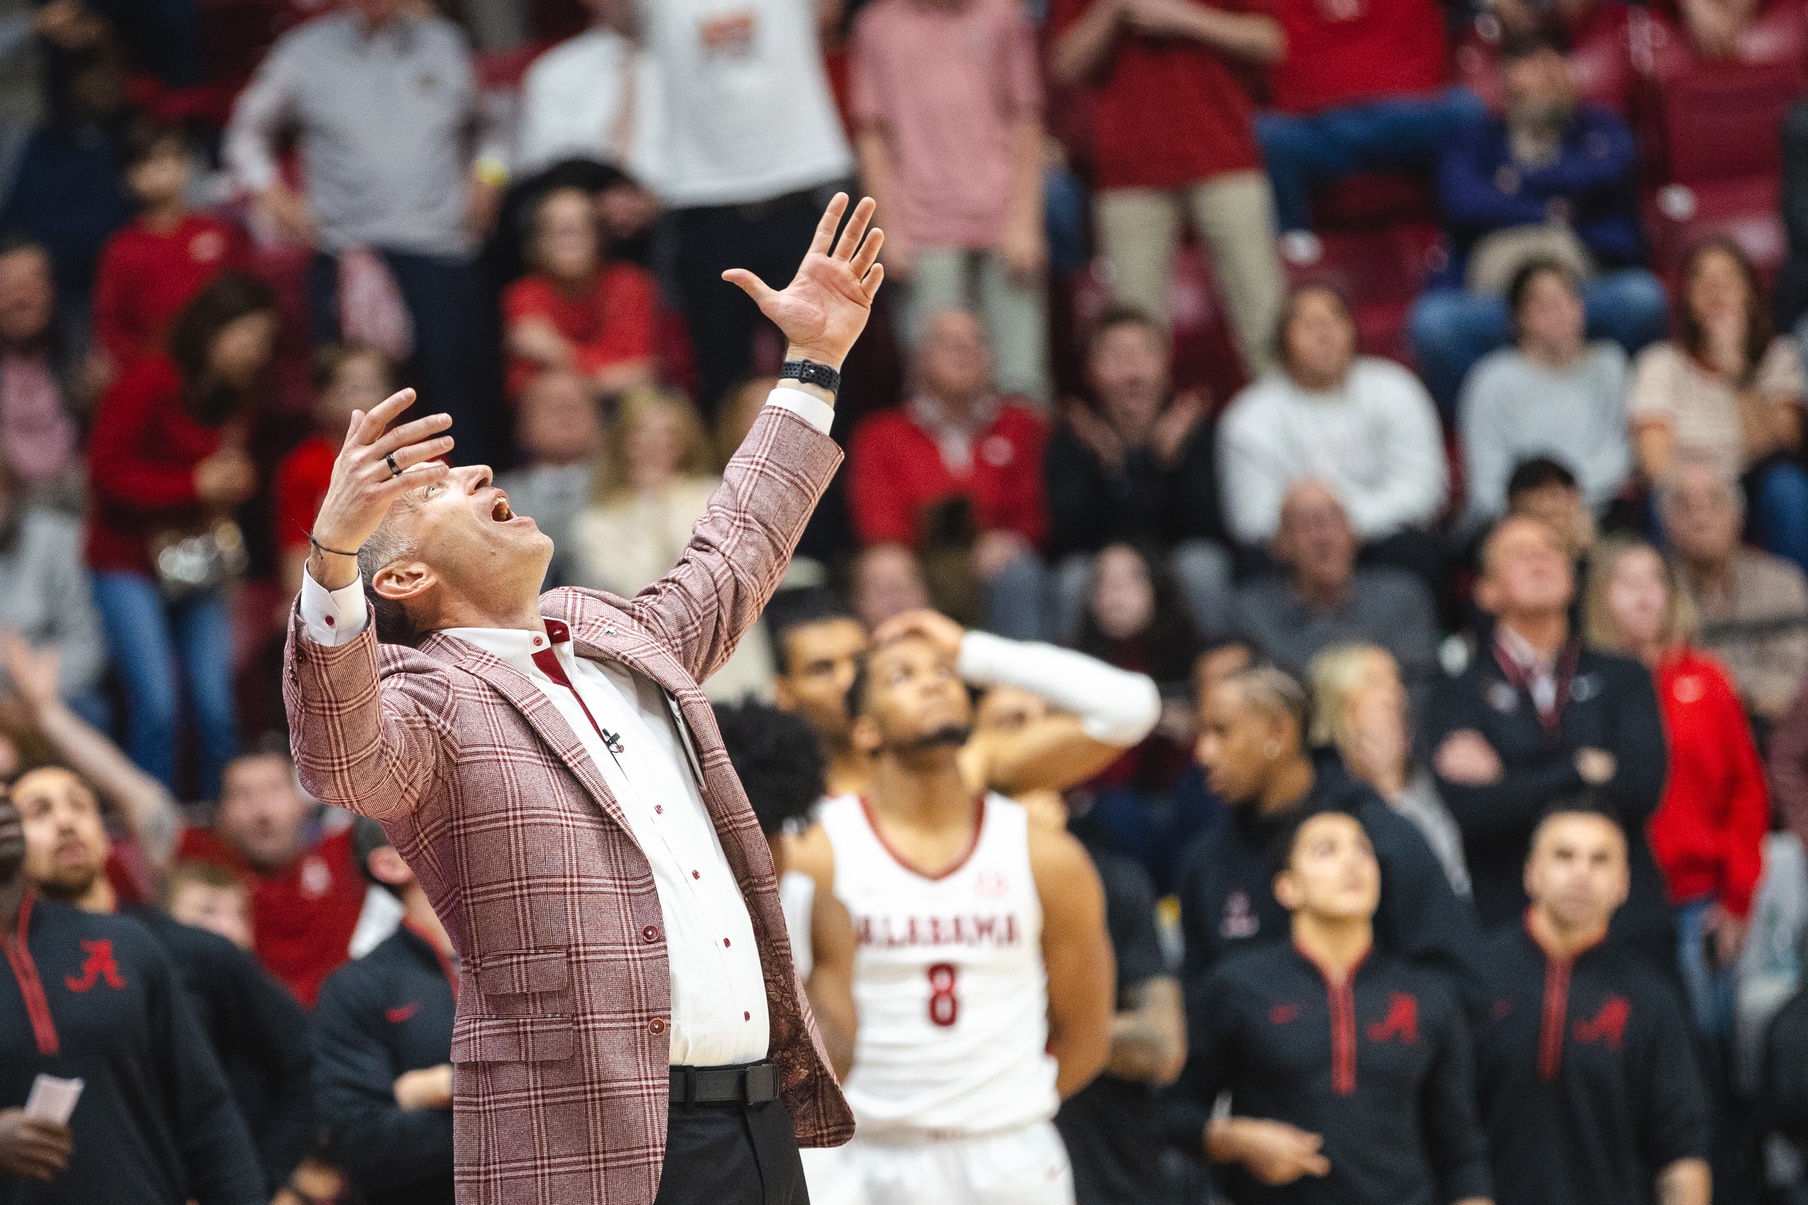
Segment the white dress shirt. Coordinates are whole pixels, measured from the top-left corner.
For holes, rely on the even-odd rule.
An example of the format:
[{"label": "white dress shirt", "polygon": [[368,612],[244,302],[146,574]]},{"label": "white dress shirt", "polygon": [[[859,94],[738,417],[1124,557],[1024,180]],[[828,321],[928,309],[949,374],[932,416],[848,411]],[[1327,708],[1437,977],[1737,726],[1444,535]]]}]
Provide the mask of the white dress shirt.
[{"label": "white dress shirt", "polygon": [[[526,629],[456,628],[442,633],[476,645],[526,676],[560,712],[605,780],[653,874],[664,921],[672,998],[670,1060],[673,1065],[716,1065],[757,1061],[768,1053],[769,1019],[761,960],[747,908],[709,815],[668,699],[658,685],[619,664],[576,657],[565,625],[549,620],[546,633]],[[342,645],[360,635],[369,621],[361,580],[330,592],[305,573],[299,607],[309,640],[328,646]],[[812,395],[779,388],[767,403],[795,412],[825,432],[833,409]],[[542,668],[549,653],[569,686]]]}]

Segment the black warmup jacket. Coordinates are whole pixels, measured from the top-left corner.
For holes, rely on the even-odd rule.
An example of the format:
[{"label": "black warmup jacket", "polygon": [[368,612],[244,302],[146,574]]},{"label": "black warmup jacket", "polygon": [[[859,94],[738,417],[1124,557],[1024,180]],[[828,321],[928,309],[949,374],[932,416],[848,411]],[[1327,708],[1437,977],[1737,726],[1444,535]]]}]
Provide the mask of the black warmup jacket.
[{"label": "black warmup jacket", "polygon": [[38,1073],[86,1081],[70,1122],[75,1148],[69,1167],[49,1184],[0,1176],[0,1201],[8,1205],[100,1205],[266,1205],[269,1197],[252,1143],[212,1051],[172,968],[148,930],[130,918],[90,914],[29,896],[18,933],[3,934],[7,966],[0,974],[0,1107],[23,1107]]},{"label": "black warmup jacket", "polygon": [[219,1062],[240,1113],[251,1133],[270,1196],[286,1184],[314,1141],[307,1014],[291,994],[248,953],[215,934],[180,923],[156,908],[129,908],[124,913],[147,927],[170,961]]},{"label": "black warmup jacket", "polygon": [[1529,694],[1508,682],[1489,643],[1480,648],[1463,675],[1441,682],[1428,720],[1428,749],[1434,750],[1452,732],[1471,728],[1487,739],[1505,767],[1501,782],[1485,787],[1462,786],[1439,778],[1438,788],[1462,831],[1476,909],[1485,930],[1519,925],[1528,903],[1523,886],[1523,869],[1536,819],[1546,804],[1585,788],[1574,762],[1576,751],[1586,747],[1600,748],[1616,757],[1617,773],[1596,795],[1617,810],[1629,840],[1632,880],[1630,899],[1614,919],[1613,936],[1634,944],[1657,965],[1674,966],[1674,932],[1662,880],[1645,837],[1645,824],[1660,802],[1667,774],[1667,749],[1655,691],[1648,671],[1636,661],[1583,648],[1555,736],[1545,732]]},{"label": "black warmup jacket", "polygon": [[368,1205],[453,1205],[453,1116],[449,1109],[401,1110],[394,1098],[394,1082],[403,1073],[449,1063],[455,1000],[448,972],[433,945],[404,926],[364,957],[339,968],[323,984],[314,1015],[315,1105],[327,1132],[332,1157],[363,1192]]},{"label": "black warmup jacket", "polygon": [[[1420,831],[1365,786],[1353,782],[1342,769],[1323,758],[1316,763],[1314,785],[1298,808],[1334,808],[1354,815],[1368,833],[1382,871],[1382,895],[1375,921],[1376,942],[1381,951],[1448,976],[1459,997],[1472,1007],[1480,1007],[1483,973],[1479,960],[1480,933],[1469,905],[1457,896]],[[1178,890],[1185,949],[1182,979],[1191,1017],[1196,997],[1215,968],[1233,953],[1291,941],[1290,915],[1273,897],[1274,845],[1297,810],[1261,818],[1250,808],[1233,808],[1196,839],[1183,857]]]},{"label": "black warmup jacket", "polygon": [[1233,1115],[1282,1121],[1322,1136],[1330,1173],[1275,1187],[1263,1185],[1238,1164],[1221,1169],[1224,1188],[1233,1205],[1445,1205],[1466,1198],[1492,1196],[1487,1146],[1476,1115],[1470,1043],[1465,1015],[1441,976],[1373,952],[1341,987],[1333,987],[1317,966],[1289,942],[1238,955],[1212,974],[1191,1021],[1187,1070],[1167,1099],[1163,1128],[1172,1143],[1197,1154],[1218,1093],[1229,1090]]},{"label": "black warmup jacket", "polygon": [[1697,1067],[1690,1027],[1671,986],[1636,954],[1609,944],[1583,952],[1570,963],[1550,958],[1523,927],[1494,934],[1486,943],[1491,1008],[1475,1034],[1481,1108],[1492,1149],[1497,1205],[1652,1205],[1655,1175],[1677,1159],[1709,1157],[1710,1111]]}]

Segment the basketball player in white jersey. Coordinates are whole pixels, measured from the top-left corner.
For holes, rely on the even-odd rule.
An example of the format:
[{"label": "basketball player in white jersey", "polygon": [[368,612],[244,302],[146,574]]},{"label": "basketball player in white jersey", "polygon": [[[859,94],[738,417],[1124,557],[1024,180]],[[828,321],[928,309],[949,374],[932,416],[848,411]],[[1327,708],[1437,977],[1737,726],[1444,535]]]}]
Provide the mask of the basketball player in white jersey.
[{"label": "basketball player in white jersey", "polygon": [[1107,1059],[1114,1000],[1113,961],[1098,878],[1082,846],[1064,831],[1031,823],[1022,805],[971,789],[959,763],[972,725],[972,704],[957,668],[972,637],[941,616],[918,615],[883,629],[848,695],[853,740],[873,758],[867,793],[841,796],[822,805],[818,824],[798,843],[794,865],[845,906],[854,937],[851,961],[841,967],[818,940],[812,983],[845,973],[857,1020],[853,1068],[844,1085],[859,1126],[848,1152],[872,1205],[1071,1205],[1073,1189],[1066,1153],[1051,1122],[1060,1100],[1094,1078]]}]

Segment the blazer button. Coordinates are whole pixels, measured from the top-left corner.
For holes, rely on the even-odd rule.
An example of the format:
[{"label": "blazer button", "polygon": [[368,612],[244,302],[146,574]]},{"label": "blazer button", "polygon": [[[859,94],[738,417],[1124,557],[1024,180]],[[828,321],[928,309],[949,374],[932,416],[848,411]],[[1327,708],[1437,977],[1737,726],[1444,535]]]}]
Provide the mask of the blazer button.
[{"label": "blazer button", "polygon": [[655,1018],[649,1024],[648,1029],[651,1034],[657,1036],[664,1034],[666,1027],[666,1021],[662,1018]]},{"label": "blazer button", "polygon": [[656,942],[659,937],[659,931],[657,927],[649,924],[642,929],[642,936],[645,941],[649,943]]}]

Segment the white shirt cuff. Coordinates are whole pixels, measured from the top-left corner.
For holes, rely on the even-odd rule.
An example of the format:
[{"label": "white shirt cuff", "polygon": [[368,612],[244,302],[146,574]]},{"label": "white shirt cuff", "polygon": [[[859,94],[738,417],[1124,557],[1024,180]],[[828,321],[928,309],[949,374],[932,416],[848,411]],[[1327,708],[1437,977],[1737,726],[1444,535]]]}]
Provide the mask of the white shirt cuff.
[{"label": "white shirt cuff", "polygon": [[368,613],[361,577],[341,589],[330,591],[320,584],[304,568],[304,578],[300,595],[299,608],[308,638],[314,643],[332,647],[350,642],[363,632],[368,622]]},{"label": "white shirt cuff", "polygon": [[834,417],[834,407],[813,395],[801,390],[780,386],[770,393],[766,404],[790,411],[806,421],[824,435],[829,435]]}]

